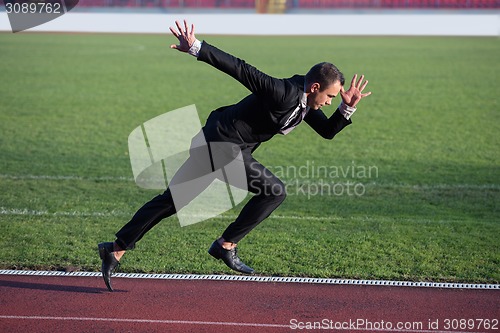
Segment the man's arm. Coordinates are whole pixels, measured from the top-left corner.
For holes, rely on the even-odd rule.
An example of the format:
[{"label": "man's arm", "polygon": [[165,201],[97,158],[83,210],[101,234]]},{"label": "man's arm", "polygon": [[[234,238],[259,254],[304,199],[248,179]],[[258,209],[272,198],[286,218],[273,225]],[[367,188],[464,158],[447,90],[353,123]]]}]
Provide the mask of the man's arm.
[{"label": "man's arm", "polygon": [[341,88],[341,93],[342,101],[335,113],[329,118],[320,110],[311,110],[304,119],[314,130],[324,138],[331,139],[346,126],[351,124],[352,122],[350,118],[356,110],[356,106],[360,100],[372,94],[371,92],[363,93],[363,91],[369,82],[364,80],[364,74],[360,78],[358,82],[356,73],[353,77],[349,90],[345,91],[343,85]]},{"label": "man's arm", "polygon": [[272,77],[262,72],[253,66],[248,64],[243,60],[233,56],[215,47],[204,41],[201,48],[197,59],[206,63],[229,75],[240,82],[242,84],[250,91],[259,95],[268,96],[280,93],[284,85],[283,81]]},{"label": "man's arm", "polygon": [[312,128],[321,136],[326,139],[333,139],[337,133],[338,133],[344,128],[352,123],[351,119],[346,119],[344,115],[343,115],[338,108],[329,119],[328,119],[321,109],[316,110],[310,110],[304,119],[305,122]]},{"label": "man's arm", "polygon": [[198,60],[206,63],[231,76],[237,80],[252,92],[266,99],[273,101],[281,101],[285,100],[286,88],[284,81],[270,76],[248,64],[243,60],[233,56],[213,46],[206,42],[200,43],[196,38],[194,34],[194,24],[190,30],[186,21],[184,21],[184,27],[176,20],[177,30],[170,26],[170,31],[179,41],[179,45],[171,45],[171,48],[176,49],[182,52],[186,52],[196,56]]}]

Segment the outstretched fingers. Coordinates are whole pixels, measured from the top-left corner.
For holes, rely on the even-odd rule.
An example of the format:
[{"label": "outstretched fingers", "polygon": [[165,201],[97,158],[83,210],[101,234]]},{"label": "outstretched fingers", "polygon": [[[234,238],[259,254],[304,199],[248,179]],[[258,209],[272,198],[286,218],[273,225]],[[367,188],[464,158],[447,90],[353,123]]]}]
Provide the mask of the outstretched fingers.
[{"label": "outstretched fingers", "polygon": [[353,78],[352,78],[350,86],[352,87],[356,85],[357,75],[358,74],[354,74]]},{"label": "outstretched fingers", "polygon": [[[176,19],[175,23],[180,33],[182,34],[182,28],[180,22],[177,20]],[[186,26],[186,22],[184,19],[184,23]]]},{"label": "outstretched fingers", "polygon": [[[364,75],[361,75],[361,76],[358,82],[354,85],[356,89],[360,92],[361,96],[361,97],[365,97],[371,94],[371,92],[363,93],[362,93],[363,91],[366,87],[369,81],[368,80],[364,80]],[[357,75],[356,73],[355,78]]]},{"label": "outstretched fingers", "polygon": [[372,94],[372,92],[369,92],[361,94],[362,99],[363,98]]},{"label": "outstretched fingers", "polygon": [[368,84],[368,80],[366,80],[364,75],[359,76],[358,80],[358,74],[354,74],[352,78],[350,87],[346,92],[342,86],[340,93],[345,104],[351,107],[355,107],[360,100],[365,97],[371,95],[371,92],[362,93]]},{"label": "outstretched fingers", "polygon": [[368,80],[366,80],[361,86],[359,89],[360,92],[362,92],[366,87],[368,83]]},{"label": "outstretched fingers", "polygon": [[178,40],[180,44],[172,44],[170,47],[177,50],[187,52],[193,43],[196,39],[194,32],[194,24],[191,24],[190,28],[186,20],[183,20],[183,25],[180,21],[176,20],[175,23],[176,27],[171,27],[169,28],[172,33]]},{"label": "outstretched fingers", "polygon": [[187,37],[192,38],[194,35],[194,24],[191,24],[191,28],[190,30],[188,24],[186,20],[184,20],[184,32],[186,36]]},{"label": "outstretched fingers", "polygon": [[355,85],[355,86],[359,91],[361,86],[361,85],[364,79],[364,75],[361,75],[360,79],[359,80]]},{"label": "outstretched fingers", "polygon": [[194,24],[191,24],[191,30],[189,34],[190,39],[194,39],[195,37],[194,38],[195,34],[194,36],[195,27]]},{"label": "outstretched fingers", "polygon": [[[180,25],[178,21],[174,22],[176,23],[178,30],[172,27],[169,27],[169,29],[174,36],[179,40],[180,43],[181,39],[181,32]],[[180,48],[180,44],[176,45],[177,44],[172,44],[170,47],[173,49],[178,49]]]},{"label": "outstretched fingers", "polygon": [[363,98],[367,96],[371,95],[371,92],[369,92],[363,93],[363,91],[366,87],[369,81],[367,79],[361,86],[359,89],[360,94],[361,92],[361,97]]}]

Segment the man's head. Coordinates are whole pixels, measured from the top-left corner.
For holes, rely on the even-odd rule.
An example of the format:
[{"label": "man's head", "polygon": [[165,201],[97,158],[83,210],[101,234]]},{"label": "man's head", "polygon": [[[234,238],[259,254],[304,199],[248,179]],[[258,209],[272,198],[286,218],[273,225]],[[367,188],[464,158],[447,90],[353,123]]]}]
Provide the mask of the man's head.
[{"label": "man's head", "polygon": [[342,72],[333,64],[327,62],[323,62],[313,66],[306,75],[305,78],[306,92],[308,96],[307,101],[308,106],[313,109],[318,109],[325,105],[330,105],[332,99],[338,95],[345,81]]}]

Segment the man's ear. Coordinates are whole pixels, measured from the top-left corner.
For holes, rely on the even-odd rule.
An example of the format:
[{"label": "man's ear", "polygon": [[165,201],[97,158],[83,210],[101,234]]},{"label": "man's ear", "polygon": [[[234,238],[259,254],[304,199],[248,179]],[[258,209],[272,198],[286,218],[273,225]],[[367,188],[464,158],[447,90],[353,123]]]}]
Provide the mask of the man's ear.
[{"label": "man's ear", "polygon": [[310,92],[316,92],[320,90],[320,84],[318,83],[313,83],[311,86],[310,90],[312,91]]}]

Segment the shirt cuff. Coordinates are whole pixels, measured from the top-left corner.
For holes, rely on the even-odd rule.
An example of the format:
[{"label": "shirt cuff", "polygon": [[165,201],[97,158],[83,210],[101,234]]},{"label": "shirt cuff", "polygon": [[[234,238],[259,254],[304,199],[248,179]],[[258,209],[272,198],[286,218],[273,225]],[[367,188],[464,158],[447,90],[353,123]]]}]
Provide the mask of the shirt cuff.
[{"label": "shirt cuff", "polygon": [[356,110],[356,107],[351,107],[347,105],[342,101],[339,106],[338,108],[340,112],[344,117],[345,119],[349,120],[350,118]]},{"label": "shirt cuff", "polygon": [[201,49],[202,43],[197,38],[195,41],[188,51],[188,53],[196,57],[198,57],[200,49]]}]

